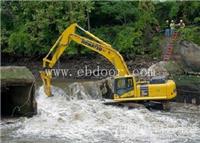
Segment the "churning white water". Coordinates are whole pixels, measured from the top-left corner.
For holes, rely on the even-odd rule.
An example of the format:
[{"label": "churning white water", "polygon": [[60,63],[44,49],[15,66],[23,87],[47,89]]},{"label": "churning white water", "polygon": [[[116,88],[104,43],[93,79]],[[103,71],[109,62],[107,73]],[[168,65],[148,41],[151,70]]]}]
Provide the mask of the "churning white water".
[{"label": "churning white water", "polygon": [[[23,142],[54,142],[85,143],[91,142],[100,143],[104,142],[109,143],[123,142],[125,143],[138,142],[142,143],[145,142],[161,143],[170,142],[187,142],[196,143],[200,142],[200,115],[199,106],[191,106],[173,107],[171,112],[156,111],[152,112],[144,108],[134,109],[121,108],[114,106],[109,106],[102,104],[101,96],[97,99],[93,95],[89,95],[81,84],[70,84],[70,92],[66,93],[62,90],[56,87],[53,88],[54,97],[46,97],[43,91],[43,87],[40,87],[37,92],[38,113],[39,114],[31,118],[22,118],[14,124],[5,125],[1,125],[1,129],[3,132],[4,141]],[[100,94],[98,89],[94,89],[94,94]]]}]

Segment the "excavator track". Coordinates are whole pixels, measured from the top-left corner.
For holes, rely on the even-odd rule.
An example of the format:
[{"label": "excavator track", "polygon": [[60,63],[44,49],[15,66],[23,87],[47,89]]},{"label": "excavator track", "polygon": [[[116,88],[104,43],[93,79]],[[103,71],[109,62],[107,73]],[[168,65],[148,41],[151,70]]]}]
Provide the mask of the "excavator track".
[{"label": "excavator track", "polygon": [[127,107],[129,109],[142,108],[146,108],[150,110],[162,110],[166,111],[170,110],[170,106],[168,101],[164,101],[160,102],[156,101],[150,101],[134,102],[128,101],[128,102],[126,101],[122,102],[122,101],[120,102],[111,100],[107,100],[102,103],[105,105],[107,105],[121,107]]}]

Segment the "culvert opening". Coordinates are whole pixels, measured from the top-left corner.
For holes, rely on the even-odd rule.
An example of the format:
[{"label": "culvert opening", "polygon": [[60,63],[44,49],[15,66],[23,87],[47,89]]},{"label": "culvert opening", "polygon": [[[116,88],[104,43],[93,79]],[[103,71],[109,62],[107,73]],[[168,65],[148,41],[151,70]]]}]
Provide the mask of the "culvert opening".
[{"label": "culvert opening", "polygon": [[35,114],[36,111],[35,106],[36,108],[36,103],[34,99],[34,87],[33,83],[27,83],[25,84],[10,84],[2,85],[1,90],[1,117],[9,117],[26,116],[30,116],[34,114]]},{"label": "culvert opening", "polygon": [[31,116],[35,114],[37,110],[37,106],[34,95],[35,95],[35,78],[28,68],[27,68],[23,66],[1,66],[0,69],[1,77],[0,75],[1,83],[1,117],[7,117],[26,116]]}]

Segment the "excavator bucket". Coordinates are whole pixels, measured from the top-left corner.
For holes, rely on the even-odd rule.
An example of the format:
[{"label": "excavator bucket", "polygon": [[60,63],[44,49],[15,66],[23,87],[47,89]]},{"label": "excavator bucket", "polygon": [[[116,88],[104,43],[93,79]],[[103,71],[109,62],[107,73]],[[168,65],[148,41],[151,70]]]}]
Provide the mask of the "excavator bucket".
[{"label": "excavator bucket", "polygon": [[44,90],[45,94],[49,97],[50,96],[52,96],[51,89],[51,82],[52,76],[51,72],[41,71],[40,70],[40,75],[43,82]]}]

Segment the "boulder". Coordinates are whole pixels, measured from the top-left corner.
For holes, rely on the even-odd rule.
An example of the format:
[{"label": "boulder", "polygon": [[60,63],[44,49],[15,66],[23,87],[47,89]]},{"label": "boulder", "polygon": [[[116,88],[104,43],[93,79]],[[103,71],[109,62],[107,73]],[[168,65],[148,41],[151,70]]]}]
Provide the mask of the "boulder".
[{"label": "boulder", "polygon": [[96,81],[89,81],[79,82],[75,82],[69,85],[66,89],[67,95],[71,95],[70,96],[66,98],[81,99],[100,99],[104,98],[111,99],[113,98],[113,79],[111,78],[108,78],[104,79]]},{"label": "boulder", "polygon": [[167,61],[169,62],[163,61],[161,61],[157,63],[150,66],[148,70],[150,71],[154,71],[156,77],[157,76],[163,76],[167,78],[169,76],[175,74],[183,74],[184,72],[181,66],[174,61]]},{"label": "boulder", "polygon": [[163,61],[161,61],[157,63],[150,66],[148,70],[150,71],[154,71],[156,77],[157,76],[161,76],[168,77],[169,76],[169,72],[166,70],[165,66],[167,62]]},{"label": "boulder", "polygon": [[187,68],[187,72],[189,69],[189,71],[200,72],[200,46],[194,43],[187,41],[179,41],[176,46],[174,54],[175,58],[176,56],[176,61],[179,62],[179,63]]}]

